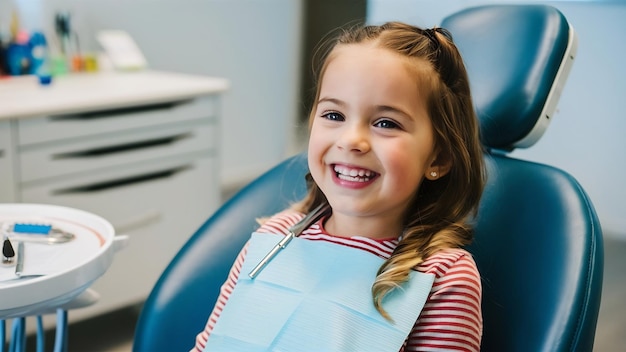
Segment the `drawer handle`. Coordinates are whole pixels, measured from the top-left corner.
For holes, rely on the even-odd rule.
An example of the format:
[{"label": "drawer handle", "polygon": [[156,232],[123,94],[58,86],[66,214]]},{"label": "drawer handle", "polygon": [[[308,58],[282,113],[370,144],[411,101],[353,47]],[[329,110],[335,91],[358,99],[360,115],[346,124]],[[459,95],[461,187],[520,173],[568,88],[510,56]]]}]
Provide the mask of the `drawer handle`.
[{"label": "drawer handle", "polygon": [[63,189],[51,191],[53,195],[73,194],[82,193],[88,193],[102,191],[127,186],[134,184],[146,182],[172,177],[181,172],[192,169],[192,165],[187,165],[166,170],[140,175],[117,179],[99,183],[88,185]]},{"label": "drawer handle", "polygon": [[73,120],[89,120],[105,118],[112,118],[124,115],[161,110],[172,109],[178,106],[191,102],[191,100],[184,100],[180,101],[177,101],[162,103],[127,107],[94,111],[77,114],[57,115],[48,117],[49,119],[54,121]]},{"label": "drawer handle", "polygon": [[136,150],[171,144],[187,138],[191,138],[193,134],[189,132],[172,136],[129,143],[110,146],[90,149],[81,151],[55,154],[51,158],[55,160],[61,159],[80,158],[98,156],[103,156],[105,155],[119,153]]}]

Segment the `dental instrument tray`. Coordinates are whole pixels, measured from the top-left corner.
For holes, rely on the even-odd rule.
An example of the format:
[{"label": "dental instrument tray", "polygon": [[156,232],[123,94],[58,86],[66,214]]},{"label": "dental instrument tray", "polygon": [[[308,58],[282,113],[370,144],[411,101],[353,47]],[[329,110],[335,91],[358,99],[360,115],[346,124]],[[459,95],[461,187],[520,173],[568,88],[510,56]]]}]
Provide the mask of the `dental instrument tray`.
[{"label": "dental instrument tray", "polygon": [[0,204],[0,232],[4,240],[9,240],[14,248],[21,248],[17,253],[16,265],[8,265],[4,262],[0,269],[0,319],[4,319],[48,313],[70,302],[81,294],[97,279],[102,276],[112,263],[114,253],[125,245],[127,238],[123,236],[116,237],[113,226],[106,220],[92,213],[68,207],[50,205],[18,203],[14,204]]}]

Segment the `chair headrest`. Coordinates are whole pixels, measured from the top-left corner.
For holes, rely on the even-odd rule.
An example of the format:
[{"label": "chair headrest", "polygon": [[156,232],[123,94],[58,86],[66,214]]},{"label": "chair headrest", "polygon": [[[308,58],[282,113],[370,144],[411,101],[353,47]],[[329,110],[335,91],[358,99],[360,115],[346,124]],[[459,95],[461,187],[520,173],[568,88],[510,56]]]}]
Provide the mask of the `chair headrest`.
[{"label": "chair headrest", "polygon": [[484,145],[490,149],[511,150],[517,147],[529,147],[541,137],[554,113],[562,88],[569,73],[577,46],[576,34],[563,15],[556,8],[545,5],[487,5],[465,9],[446,17],[440,25],[450,31],[464,59],[467,68],[476,110],[480,122],[481,138]]}]

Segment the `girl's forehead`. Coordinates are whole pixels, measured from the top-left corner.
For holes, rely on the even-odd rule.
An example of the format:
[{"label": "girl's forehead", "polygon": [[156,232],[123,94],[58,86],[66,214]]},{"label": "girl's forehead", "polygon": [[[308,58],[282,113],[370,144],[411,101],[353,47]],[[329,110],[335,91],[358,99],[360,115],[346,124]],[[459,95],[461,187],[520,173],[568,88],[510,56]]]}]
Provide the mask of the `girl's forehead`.
[{"label": "girl's forehead", "polygon": [[374,40],[364,42],[347,44],[338,44],[329,54],[326,61],[326,67],[332,65],[334,61],[352,62],[356,63],[361,61],[368,60],[374,62],[381,61],[394,62],[398,65],[401,65],[410,70],[413,76],[417,78],[422,75],[435,75],[433,65],[424,58],[414,57],[410,57],[380,45],[380,43]]},{"label": "girl's forehead", "polygon": [[389,50],[363,44],[344,44],[335,48],[330,54],[326,63],[326,69],[323,75],[327,76],[329,73],[336,74],[340,74],[348,70],[359,68],[377,67],[379,71],[384,69],[401,67],[402,62],[399,56],[395,55]]},{"label": "girl's forehead", "polygon": [[371,41],[360,42],[362,43],[339,44],[333,48],[329,56],[331,60],[336,57],[345,55],[350,56],[357,56],[365,54],[385,53],[390,54],[395,53],[390,49],[381,47],[376,41],[369,40]]},{"label": "girl's forehead", "polygon": [[327,82],[339,80],[343,85],[350,82],[340,81],[347,79],[352,72],[352,78],[358,80],[364,79],[363,75],[370,77],[379,77],[383,81],[409,84],[413,86],[417,86],[419,90],[432,90],[431,80],[436,76],[431,64],[424,59],[406,56],[388,48],[382,47],[373,41],[355,44],[340,44],[333,49],[328,56],[320,82],[322,90]]}]

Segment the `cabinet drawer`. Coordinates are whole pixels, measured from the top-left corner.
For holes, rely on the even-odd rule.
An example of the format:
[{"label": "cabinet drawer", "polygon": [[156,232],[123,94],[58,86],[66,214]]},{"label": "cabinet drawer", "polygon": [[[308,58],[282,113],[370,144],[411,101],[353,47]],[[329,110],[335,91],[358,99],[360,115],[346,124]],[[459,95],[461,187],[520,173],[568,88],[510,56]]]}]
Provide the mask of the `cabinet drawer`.
[{"label": "cabinet drawer", "polygon": [[[187,159],[171,158],[169,160],[137,165],[122,171],[102,173],[96,176],[65,180],[40,186],[23,188],[22,193],[23,202],[48,203],[69,206],[98,214],[111,222],[116,229],[116,233],[129,235],[129,245],[116,254],[114,262],[105,275],[91,287],[102,296],[95,305],[72,312],[72,316],[78,319],[139,302],[145,299],[161,273],[184,243],[218,206],[219,196],[216,158]],[[131,178],[143,180],[127,184],[122,184],[103,189],[90,189],[89,185],[108,183]],[[149,177],[157,174],[167,174],[163,177]],[[74,192],[58,192],[74,188]]]},{"label": "cabinet drawer", "polygon": [[77,114],[50,116],[34,118],[27,118],[18,120],[19,145],[25,145],[97,135],[103,133],[120,131],[174,122],[179,122],[203,118],[213,118],[217,113],[217,96],[211,96],[189,100],[167,102],[149,105],[140,105],[91,111]]},{"label": "cabinet drawer", "polygon": [[70,143],[50,145],[44,148],[32,146],[20,148],[20,161],[21,179],[22,183],[58,176],[64,176],[84,171],[100,170],[114,166],[120,166],[147,160],[198,151],[212,152],[216,147],[216,126],[208,121],[193,121],[185,123],[169,124],[164,128],[142,130],[141,132],[121,133],[114,135],[97,136],[86,140],[76,140]]}]

